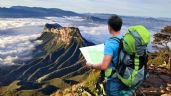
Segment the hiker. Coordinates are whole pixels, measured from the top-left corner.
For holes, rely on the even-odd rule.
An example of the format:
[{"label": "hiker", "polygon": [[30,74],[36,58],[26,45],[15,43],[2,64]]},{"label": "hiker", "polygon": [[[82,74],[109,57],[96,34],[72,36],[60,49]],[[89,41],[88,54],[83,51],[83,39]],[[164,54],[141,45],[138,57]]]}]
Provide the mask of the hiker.
[{"label": "hiker", "polygon": [[[111,39],[114,37],[118,37],[116,38],[122,39],[123,37],[120,32],[122,25],[122,21],[121,17],[117,16],[118,15],[114,15],[110,17],[108,21],[108,28],[109,32],[112,36],[112,37],[108,39],[105,43],[104,54],[104,58],[102,64],[97,65],[99,66],[94,66],[91,64],[87,64],[87,66],[88,66],[95,69],[102,70],[106,70],[107,72],[107,69],[112,68],[116,68],[116,67],[112,65],[117,65],[118,53],[119,44],[115,39]],[[119,79],[115,76],[116,77],[107,77],[106,86],[106,92],[107,96],[118,96],[120,90],[124,89],[125,86],[123,85]]]},{"label": "hiker", "polygon": [[114,15],[109,18],[108,23],[108,27],[109,33],[113,36],[105,42],[104,55],[104,57],[102,63],[97,65],[91,64],[86,64],[86,66],[96,69],[101,70],[101,75],[106,78],[106,95],[109,96],[131,96],[135,94],[136,90],[141,86],[148,76],[147,71],[147,57],[148,59],[147,52],[147,46],[150,41],[150,33],[145,27],[141,25],[137,25],[130,27],[124,36],[122,36],[120,32],[122,25],[122,20],[119,16],[115,15]]}]

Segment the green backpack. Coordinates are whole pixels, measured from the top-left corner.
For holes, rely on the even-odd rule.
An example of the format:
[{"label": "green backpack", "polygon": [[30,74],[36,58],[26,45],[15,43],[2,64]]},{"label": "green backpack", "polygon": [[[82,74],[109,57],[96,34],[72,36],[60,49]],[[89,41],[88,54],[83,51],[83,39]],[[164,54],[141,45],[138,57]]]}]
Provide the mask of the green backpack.
[{"label": "green backpack", "polygon": [[125,35],[122,41],[121,46],[122,47],[120,51],[119,62],[117,68],[117,75],[120,80],[126,85],[129,87],[137,85],[139,82],[145,79],[147,71],[147,56],[146,52],[147,48],[147,45],[150,41],[150,33],[144,26],[138,25],[136,26],[134,26],[128,29],[128,31]]},{"label": "green backpack", "polygon": [[123,39],[121,40],[117,40],[116,37],[114,39],[120,44],[118,58],[118,63],[116,67],[116,71],[115,69],[113,73],[112,71],[110,77],[117,76],[126,86],[131,87],[136,85],[141,81],[142,81],[146,78],[147,68],[147,55],[146,51],[147,49],[147,45],[150,41],[150,33],[144,26],[138,25],[137,26],[133,26],[130,28],[129,28],[127,33],[125,34]]}]

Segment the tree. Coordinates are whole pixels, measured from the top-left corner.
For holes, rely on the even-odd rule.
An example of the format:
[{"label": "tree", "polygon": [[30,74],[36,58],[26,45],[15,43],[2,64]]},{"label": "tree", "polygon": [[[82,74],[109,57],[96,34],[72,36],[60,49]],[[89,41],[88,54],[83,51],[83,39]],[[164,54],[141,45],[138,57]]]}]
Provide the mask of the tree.
[{"label": "tree", "polygon": [[[167,64],[168,65],[170,65],[170,71],[171,69],[171,61],[170,63],[171,59],[171,51],[168,44],[169,44],[170,41],[171,43],[171,26],[166,26],[165,28],[164,26],[164,30],[163,28],[160,33],[158,33],[154,34],[154,39],[152,43],[155,45],[154,47],[159,49],[160,56],[154,59],[158,59],[155,61],[160,61],[164,60]],[[160,45],[161,45],[161,47],[157,47]],[[162,56],[163,59],[161,59]],[[158,60],[159,59],[161,60]]]}]

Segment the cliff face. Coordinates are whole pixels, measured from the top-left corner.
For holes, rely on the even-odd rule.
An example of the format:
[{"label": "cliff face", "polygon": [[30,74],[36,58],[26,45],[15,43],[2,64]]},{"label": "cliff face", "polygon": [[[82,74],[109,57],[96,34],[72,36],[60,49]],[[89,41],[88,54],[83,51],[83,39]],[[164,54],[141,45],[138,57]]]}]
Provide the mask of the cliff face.
[{"label": "cliff face", "polygon": [[[4,88],[8,87],[10,84],[17,86],[14,88],[10,90],[12,91],[16,91],[13,93],[19,94],[15,92],[25,92],[28,90],[30,90],[38,92],[41,94],[47,95],[50,94],[58,89],[64,88],[69,86],[71,84],[79,83],[80,81],[85,79],[90,70],[84,67],[85,61],[79,49],[81,47],[87,46],[89,45],[93,45],[93,43],[89,42],[82,37],[78,28],[70,27],[63,27],[57,24],[46,24],[44,30],[42,34],[38,39],[38,40],[42,40],[42,44],[36,47],[36,48],[33,55],[34,57],[35,58],[31,60],[26,63],[28,64],[22,65],[16,69],[14,69],[8,74],[4,76],[1,76],[0,84],[5,87],[1,87],[0,89],[4,89],[0,94],[7,94],[4,92],[9,92]],[[18,86],[22,86],[20,88],[16,87]],[[48,91],[44,89],[48,89],[50,91]],[[28,93],[30,94],[34,93],[32,92],[33,93]]]},{"label": "cliff face", "polygon": [[79,32],[79,29],[78,28],[70,27],[63,27],[58,29],[56,28],[46,28],[45,27],[44,32],[48,32],[53,33],[57,36],[55,37],[56,43],[60,43],[65,44],[67,45],[71,43],[72,39],[74,38],[78,39],[77,38],[81,40],[83,39],[79,37],[81,37],[81,36]]}]

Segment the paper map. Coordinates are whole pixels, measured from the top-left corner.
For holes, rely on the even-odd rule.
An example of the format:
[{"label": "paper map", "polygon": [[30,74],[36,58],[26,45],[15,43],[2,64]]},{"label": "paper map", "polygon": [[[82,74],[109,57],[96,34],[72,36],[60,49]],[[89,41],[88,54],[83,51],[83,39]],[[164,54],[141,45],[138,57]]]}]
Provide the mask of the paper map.
[{"label": "paper map", "polygon": [[81,52],[86,60],[87,62],[88,63],[93,64],[97,64],[95,65],[100,64],[101,64],[104,56],[104,44],[99,44],[99,45],[84,47],[80,48]]}]

